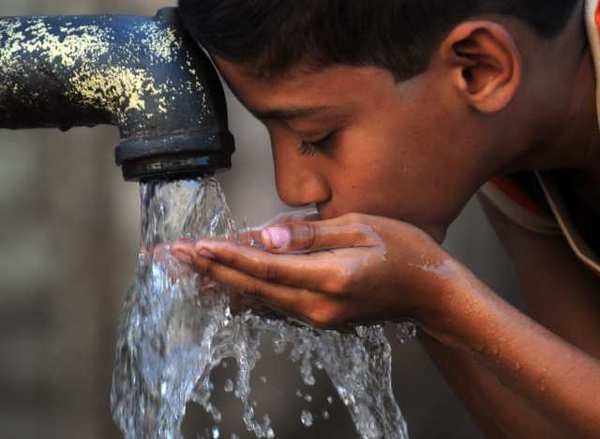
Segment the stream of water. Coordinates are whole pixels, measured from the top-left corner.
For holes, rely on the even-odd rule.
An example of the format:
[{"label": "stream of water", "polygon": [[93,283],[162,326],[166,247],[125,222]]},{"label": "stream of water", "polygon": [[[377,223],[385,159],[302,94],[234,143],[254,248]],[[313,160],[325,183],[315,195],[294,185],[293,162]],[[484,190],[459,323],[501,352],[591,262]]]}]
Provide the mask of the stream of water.
[{"label": "stream of water", "polygon": [[[232,314],[227,288],[215,285],[176,260],[170,253],[168,244],[183,238],[195,240],[206,237],[235,236],[236,227],[222,191],[216,179],[209,179],[141,184],[142,237],[135,282],[129,291],[124,306],[118,336],[111,400],[114,418],[127,439],[179,439],[187,403],[192,401],[200,405],[211,415],[216,426],[223,415],[211,400],[215,389],[210,374],[225,358],[237,362],[238,370],[235,382],[228,383],[228,388],[243,405],[243,424],[256,438],[273,438],[277,435],[268,414],[258,420],[251,402],[251,373],[260,358],[261,341],[269,337],[277,354],[289,353],[291,360],[298,364],[305,385],[316,385],[315,370],[324,370],[350,414],[360,438],[408,439],[406,425],[392,392],[391,371],[391,348],[382,327],[357,328],[354,334],[317,330],[280,320],[261,317],[248,310]],[[311,412],[302,412],[299,416],[306,427],[314,423]]]}]

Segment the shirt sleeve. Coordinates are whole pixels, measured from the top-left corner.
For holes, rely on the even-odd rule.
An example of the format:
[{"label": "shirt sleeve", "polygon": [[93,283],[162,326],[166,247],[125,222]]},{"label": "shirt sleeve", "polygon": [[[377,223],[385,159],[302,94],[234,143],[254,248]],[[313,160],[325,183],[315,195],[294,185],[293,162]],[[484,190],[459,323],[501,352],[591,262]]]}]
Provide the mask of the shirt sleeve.
[{"label": "shirt sleeve", "polygon": [[558,235],[562,234],[561,229],[554,216],[544,201],[532,195],[531,190],[522,178],[518,178],[515,176],[499,176],[493,178],[480,189],[480,195],[482,196],[504,215],[518,225],[530,231],[548,235]]}]

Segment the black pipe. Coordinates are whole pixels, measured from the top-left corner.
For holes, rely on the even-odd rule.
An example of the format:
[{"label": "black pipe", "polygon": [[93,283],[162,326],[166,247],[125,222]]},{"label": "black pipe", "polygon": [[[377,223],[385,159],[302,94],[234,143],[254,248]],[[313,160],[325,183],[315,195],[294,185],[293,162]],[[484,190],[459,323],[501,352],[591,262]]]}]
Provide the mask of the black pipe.
[{"label": "black pipe", "polygon": [[227,113],[224,93],[214,68],[204,53],[185,33],[174,8],[161,9],[156,17],[104,16],[11,17],[0,18],[0,128],[16,129],[37,128],[59,128],[65,131],[75,126],[116,125],[120,130],[121,142],[116,149],[116,160],[127,180],[172,179],[195,177],[230,168],[234,142],[227,125]]}]

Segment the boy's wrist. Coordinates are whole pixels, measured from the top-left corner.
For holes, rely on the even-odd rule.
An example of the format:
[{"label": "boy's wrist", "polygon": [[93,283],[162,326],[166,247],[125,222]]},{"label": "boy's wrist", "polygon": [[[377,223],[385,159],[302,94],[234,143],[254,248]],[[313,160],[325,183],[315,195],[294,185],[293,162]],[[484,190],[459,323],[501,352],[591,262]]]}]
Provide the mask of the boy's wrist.
[{"label": "boy's wrist", "polygon": [[445,265],[436,278],[434,298],[426,305],[420,308],[416,317],[424,331],[441,343],[458,347],[465,347],[469,344],[465,339],[468,335],[481,320],[481,316],[485,313],[486,303],[484,296],[490,293],[485,285],[474,276],[470,271],[460,264],[454,261]]}]

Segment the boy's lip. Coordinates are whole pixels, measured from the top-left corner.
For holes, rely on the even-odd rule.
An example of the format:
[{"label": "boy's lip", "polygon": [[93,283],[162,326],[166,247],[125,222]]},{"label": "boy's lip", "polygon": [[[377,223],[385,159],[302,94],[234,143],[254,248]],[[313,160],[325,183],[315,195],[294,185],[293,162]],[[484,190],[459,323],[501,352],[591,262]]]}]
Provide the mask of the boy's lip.
[{"label": "boy's lip", "polygon": [[325,220],[334,218],[337,216],[335,210],[329,206],[321,204],[320,204],[315,207],[317,207],[317,211],[320,220]]}]

